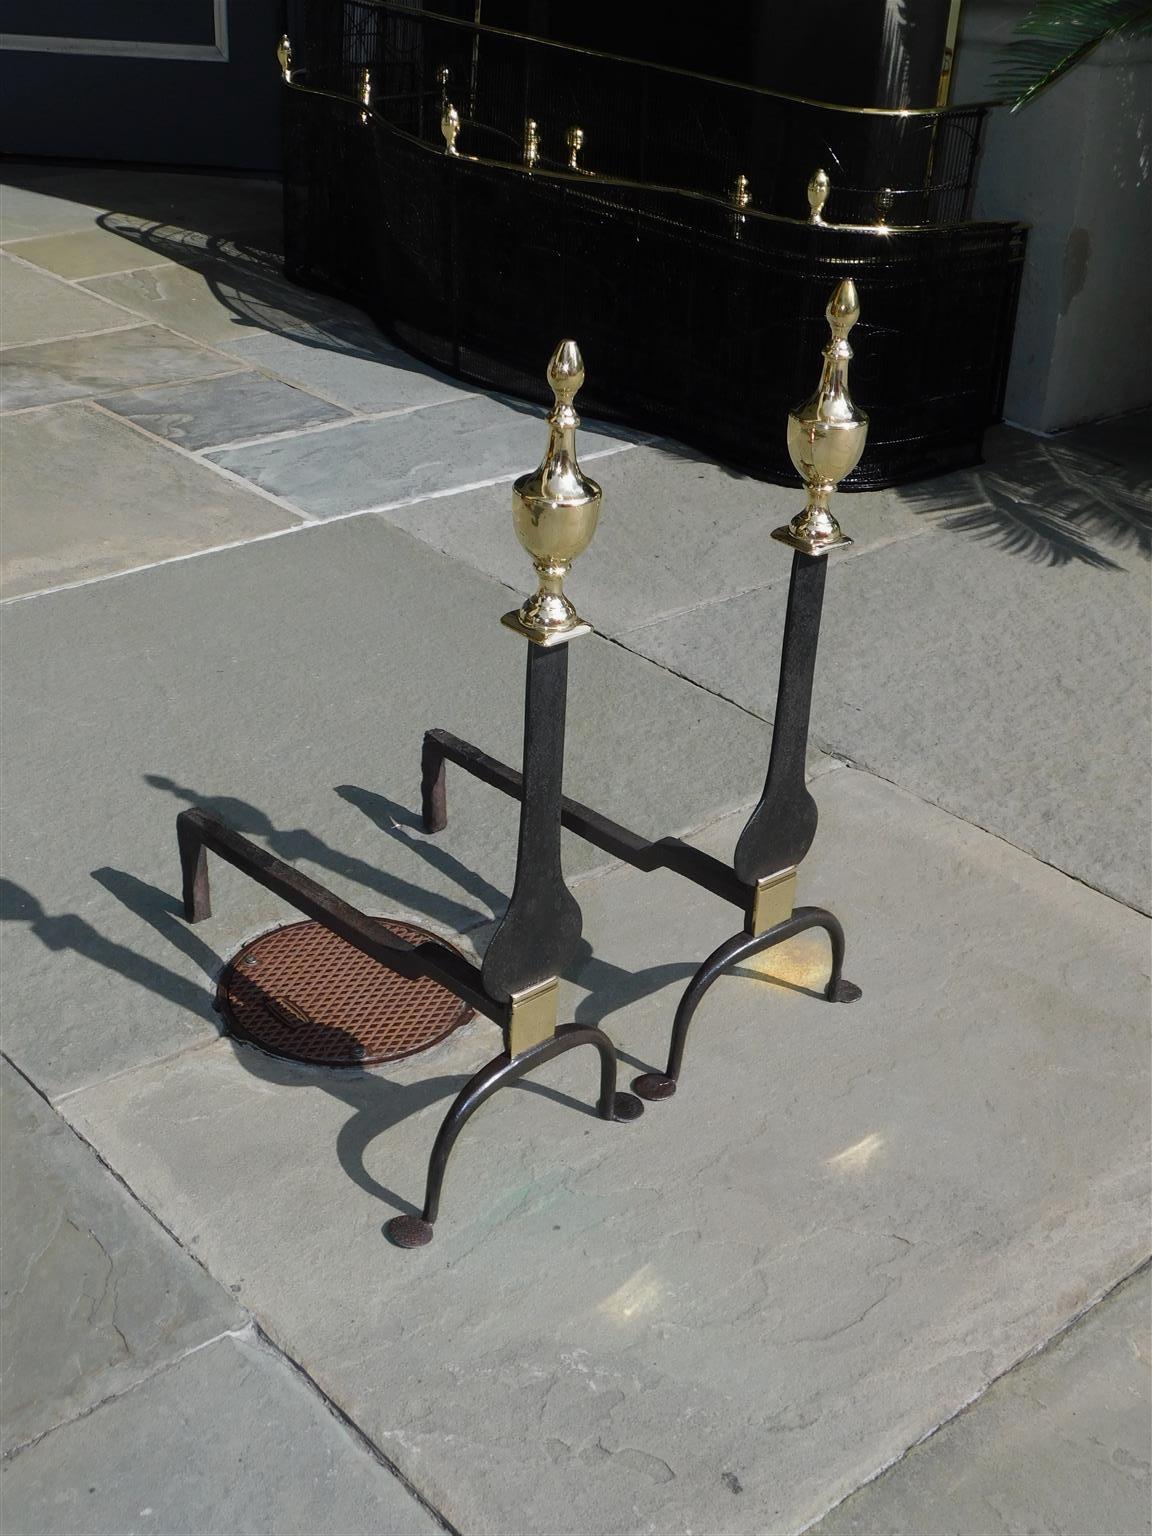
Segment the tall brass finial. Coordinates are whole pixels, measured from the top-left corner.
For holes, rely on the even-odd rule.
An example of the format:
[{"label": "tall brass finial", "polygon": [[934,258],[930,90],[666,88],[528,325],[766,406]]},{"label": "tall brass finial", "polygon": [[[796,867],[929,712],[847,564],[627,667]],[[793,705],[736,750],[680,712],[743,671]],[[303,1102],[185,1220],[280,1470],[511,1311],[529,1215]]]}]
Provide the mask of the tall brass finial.
[{"label": "tall brass finial", "polygon": [[817,169],[813,174],[807,186],[807,196],[809,207],[809,223],[820,225],[824,224],[823,211],[830,192],[830,180],[824,169]]},{"label": "tall brass finial", "polygon": [[443,111],[441,121],[441,131],[445,141],[446,153],[452,156],[456,156],[460,153],[455,145],[460,128],[460,117],[458,111],[450,102],[446,102]]},{"label": "tall brass finial", "polygon": [[584,143],[584,133],[581,127],[574,125],[567,130],[566,143],[569,152],[568,163],[568,170],[575,172],[582,172],[583,168],[579,163],[579,155]]},{"label": "tall brass finial", "polygon": [[283,82],[290,84],[292,80],[292,49],[289,36],[285,32],[281,37],[276,50],[276,55],[280,66]]},{"label": "tall brass finial", "polygon": [[529,117],[525,122],[523,158],[525,166],[529,169],[533,169],[539,161],[541,143],[537,121]]},{"label": "tall brass finial", "polygon": [[547,377],[556,401],[548,417],[549,439],[540,467],[516,481],[513,490],[513,517],[517,537],[532,559],[539,579],[538,590],[517,610],[503,616],[502,622],[538,645],[548,646],[566,642],[591,631],[591,626],[580,619],[562,587],[572,563],[588,546],[596,529],[602,497],[601,487],[582,473],[576,457],[575,432],[580,422],[572,403],[584,381],[583,359],[574,340],[561,341],[548,364]]},{"label": "tall brass finial", "polygon": [[364,109],[361,113],[361,122],[366,125],[370,119],[369,110],[371,106],[372,92],[372,84],[371,73],[368,68],[364,68],[361,73],[360,80],[360,100]]},{"label": "tall brass finial", "polygon": [[821,555],[834,547],[851,543],[827,505],[838,483],[854,469],[863,453],[868,429],[868,416],[856,408],[849,393],[847,375],[852,352],[846,337],[860,315],[860,305],[853,280],[844,278],[832,295],[825,312],[832,336],[823,351],[824,365],[816,393],[788,416],[787,441],[791,461],[808,489],[807,505],[786,528],[775,529],[772,536],[809,555]]}]

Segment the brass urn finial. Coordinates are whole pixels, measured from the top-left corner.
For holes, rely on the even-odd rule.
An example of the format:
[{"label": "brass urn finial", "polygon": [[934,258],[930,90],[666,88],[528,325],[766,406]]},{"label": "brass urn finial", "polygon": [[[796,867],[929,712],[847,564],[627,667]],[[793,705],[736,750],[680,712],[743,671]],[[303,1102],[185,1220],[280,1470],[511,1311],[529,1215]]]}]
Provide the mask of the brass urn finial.
[{"label": "brass urn finial", "polygon": [[823,210],[830,192],[830,180],[824,169],[817,169],[813,174],[807,186],[807,196],[809,207],[809,223],[820,225],[824,223]]},{"label": "brass urn finial", "polygon": [[449,102],[445,102],[441,120],[441,130],[445,143],[446,154],[453,156],[458,156],[459,152],[456,146],[456,141],[460,128],[460,117],[456,108]]},{"label": "brass urn finial", "polygon": [[289,37],[285,32],[281,37],[277,46],[276,55],[280,66],[283,82],[290,84],[292,80],[292,49]]},{"label": "brass urn finial", "polygon": [[566,143],[569,152],[568,169],[574,172],[583,172],[583,168],[579,163],[579,155],[584,143],[584,133],[581,127],[574,125],[567,130]]},{"label": "brass urn finial", "polygon": [[859,299],[852,279],[844,279],[833,293],[825,312],[832,338],[823,351],[824,365],[816,393],[788,416],[787,441],[791,461],[808,488],[807,506],[785,527],[774,531],[772,536],[809,555],[822,555],[830,549],[853,542],[842,531],[827,504],[838,483],[855,468],[864,450],[869,418],[855,407],[848,390],[847,367],[853,354],[846,337],[860,315]]},{"label": "brass urn finial", "polygon": [[533,169],[539,161],[541,143],[537,121],[529,117],[525,122],[524,147],[523,153],[524,163],[528,169]]},{"label": "brass urn finial", "polygon": [[549,435],[546,451],[537,470],[516,480],[513,490],[513,519],[518,540],[532,558],[539,580],[538,590],[516,610],[503,616],[502,622],[538,645],[548,646],[566,642],[591,631],[591,626],[580,619],[562,587],[572,563],[588,546],[596,529],[602,497],[601,487],[582,473],[576,457],[575,432],[580,422],[572,403],[584,381],[583,359],[574,340],[560,342],[548,365],[547,377],[556,401],[548,417]]}]

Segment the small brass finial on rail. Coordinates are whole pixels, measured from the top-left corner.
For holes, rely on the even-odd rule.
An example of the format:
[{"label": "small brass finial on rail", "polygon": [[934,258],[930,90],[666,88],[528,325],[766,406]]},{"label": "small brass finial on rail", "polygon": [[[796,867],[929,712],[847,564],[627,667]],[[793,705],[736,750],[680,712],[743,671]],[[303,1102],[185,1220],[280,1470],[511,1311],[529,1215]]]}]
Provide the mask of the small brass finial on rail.
[{"label": "small brass finial on rail", "polygon": [[581,127],[574,125],[567,130],[566,143],[568,150],[568,170],[575,172],[583,172],[583,168],[579,163],[579,155],[584,143],[584,133]]},{"label": "small brass finial on rail", "polygon": [[283,33],[277,46],[276,53],[281,72],[283,82],[287,84],[292,83],[292,47],[288,34]]},{"label": "small brass finial on rail", "polygon": [[809,222],[818,225],[824,225],[823,210],[829,196],[831,188],[829,177],[823,169],[817,169],[813,174],[807,186],[807,196],[809,207]]},{"label": "small brass finial on rail", "polygon": [[786,527],[774,530],[773,537],[808,555],[822,555],[832,548],[853,542],[844,534],[827,504],[838,483],[855,468],[863,452],[868,430],[868,416],[854,405],[848,389],[848,365],[853,354],[846,337],[860,315],[859,299],[852,279],[844,279],[834,291],[825,312],[832,338],[823,350],[824,366],[816,393],[788,416],[787,437],[789,456],[808,489],[807,505]]},{"label": "small brass finial on rail", "polygon": [[515,481],[512,500],[515,531],[521,544],[531,557],[538,577],[538,590],[517,609],[504,615],[501,622],[539,646],[558,645],[590,632],[592,627],[580,618],[563,590],[563,582],[574,560],[588,547],[596,528],[602,499],[601,487],[583,474],[576,457],[575,433],[580,421],[572,403],[584,381],[583,359],[574,340],[561,341],[548,364],[547,376],[554,395],[554,406],[548,417],[549,439],[540,467]]},{"label": "small brass finial on rail", "polygon": [[526,167],[531,170],[538,164],[541,147],[541,141],[537,121],[529,117],[525,122],[523,160]]},{"label": "small brass finial on rail", "polygon": [[359,95],[363,109],[361,113],[361,122],[366,125],[369,121],[372,95],[372,85],[371,72],[367,67],[361,71]]},{"label": "small brass finial on rail", "polygon": [[456,146],[456,141],[460,130],[461,122],[458,111],[450,102],[446,102],[443,111],[441,121],[441,130],[445,143],[445,153],[451,156],[457,156],[459,152]]},{"label": "small brass finial on rail", "polygon": [[746,215],[744,211],[751,205],[750,183],[746,175],[741,174],[736,177],[731,200],[736,211],[733,217],[733,234],[738,239],[746,222]]}]

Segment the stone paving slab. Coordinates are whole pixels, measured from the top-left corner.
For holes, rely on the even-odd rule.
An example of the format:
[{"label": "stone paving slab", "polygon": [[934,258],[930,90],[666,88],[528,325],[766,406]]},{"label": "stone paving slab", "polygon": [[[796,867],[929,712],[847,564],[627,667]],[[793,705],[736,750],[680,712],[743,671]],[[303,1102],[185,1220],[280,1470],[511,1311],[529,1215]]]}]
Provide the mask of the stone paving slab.
[{"label": "stone paving slab", "polygon": [[22,259],[69,280],[89,278],[102,274],[120,272],[139,267],[162,264],[169,259],[161,252],[149,249],[138,240],[102,227],[20,241],[14,252]]},{"label": "stone paving slab", "polygon": [[212,1343],[78,1422],[60,1429],[7,1464],[4,1474],[5,1523],[12,1536],[266,1536],[431,1536],[443,1526],[337,1421],[307,1384],[270,1350],[247,1338],[231,1338]]},{"label": "stone paving slab", "polygon": [[126,328],[107,334],[5,349],[0,355],[0,409],[13,410],[102,395],[108,391],[170,381],[177,382],[237,371],[243,366],[232,359],[158,327],[132,324],[132,317],[119,312]]},{"label": "stone paving slab", "polygon": [[[1144,910],[1150,909],[1147,797],[1133,791],[1146,780],[1150,703],[1147,669],[1136,662],[1147,628],[1148,565],[1135,551],[1102,568],[1075,562],[1052,568],[959,532],[936,531],[929,537],[903,540],[879,554],[833,564],[829,572],[813,710],[814,742],[1000,835],[1074,876]],[[766,718],[775,706],[775,657],[783,622],[783,590],[743,595],[628,632],[628,646]]]},{"label": "stone paving slab", "polygon": [[81,403],[13,416],[5,423],[4,549],[0,591],[6,597],[133,568],[154,561],[298,525],[298,517],[188,458],[144,438],[121,421]]},{"label": "stone paving slab", "polygon": [[0,255],[0,302],[3,308],[3,320],[0,326],[0,344],[6,348],[133,324],[131,316],[120,309],[55,278]]},{"label": "stone paving slab", "polygon": [[284,281],[277,259],[264,252],[245,249],[241,242],[225,243],[223,249],[204,252],[201,235],[175,229],[150,236],[153,249],[167,256],[170,264],[91,279],[82,285],[86,292],[100,295],[147,319],[205,343],[227,344],[270,331],[323,337],[328,327],[360,312]]},{"label": "stone paving slab", "polygon": [[[7,1062],[0,1062],[0,1137],[3,1143],[4,1242],[0,1336],[2,1343],[3,1428],[0,1441],[5,1453],[90,1409],[112,1393],[124,1390],[211,1338],[244,1325],[245,1314],[232,1296],[199,1268],[111,1176],[68,1127]],[[5,1496],[5,1526],[13,1517]]]},{"label": "stone paving slab", "polygon": [[[839,768],[817,782],[822,829],[801,877],[800,900],[829,902],[848,927],[850,976],[864,993],[849,1009],[816,999],[827,961],[822,939],[801,941],[720,984],[701,1008],[679,1095],[628,1125],[605,1124],[555,1095],[590,1104],[596,1071],[577,1053],[549,1066],[533,1089],[497,1095],[468,1126],[454,1156],[434,1244],[407,1254],[384,1244],[380,1222],[421,1194],[425,1159],[448,1096],[499,1041],[481,1025],[425,1055],[368,1075],[312,1073],[223,1042],[67,1098],[64,1109],[287,1349],[457,1528],[481,1536],[708,1532],[712,1536],[795,1533],[900,1455],[1139,1264],[1147,1254],[1147,927],[1142,919],[995,839],[870,776]],[[733,925],[722,904],[672,877],[618,870],[579,886],[590,950],[563,1010],[602,1018],[631,1061],[662,1062],[674,1001],[692,967]],[[703,839],[716,850],[731,846],[738,817]]]},{"label": "stone paving slab", "polygon": [[110,211],[160,223],[178,223],[207,232],[232,232],[274,225],[281,216],[282,190],[279,181],[256,177],[215,176],[166,168],[152,170],[111,167],[67,167],[14,163],[3,166],[4,239],[86,229]]},{"label": "stone paving slab", "polygon": [[[456,932],[490,920],[511,889],[517,823],[514,804],[460,773],[451,778],[451,830],[431,845],[415,830],[421,734],[431,725],[449,728],[508,761],[519,761],[525,646],[498,623],[516,594],[461,567],[375,517],[330,525],[10,606],[3,609],[7,907],[5,1000],[10,1053],[52,1096],[215,1035],[210,976],[245,937],[290,915],[285,905],[226,867],[216,873],[216,916],[191,930],[178,917],[174,817],[189,802],[213,803],[240,828],[369,911],[403,913]],[[654,837],[693,827],[757,794],[764,772],[767,733],[748,715],[593,636],[573,649],[566,777],[569,790]],[[603,854],[569,842],[565,866],[573,875],[603,864]],[[677,773],[654,770],[670,751]]]},{"label": "stone paving slab", "polygon": [[[539,409],[517,406],[492,397],[474,397],[459,402],[333,428],[323,432],[211,453],[211,460],[267,490],[286,496],[309,515],[322,518],[443,492],[499,477],[512,478],[536,466],[548,440]],[[584,434],[584,457],[620,447],[619,439],[595,431]],[[521,586],[531,566],[525,557],[520,576]]]},{"label": "stone paving slab", "polygon": [[188,385],[168,385],[111,395],[97,403],[154,434],[193,450],[242,439],[288,431],[348,417],[347,411],[304,391],[255,372],[242,372]]},{"label": "stone paving slab", "polygon": [[813,1536],[919,1536],[927,1532],[1012,1536],[1026,1531],[1056,1536],[1144,1536],[1152,1527],[1149,1499],[1150,1368],[1152,1357],[1149,1319],[1152,1290],[1147,1269],[1100,1304],[1045,1351],[999,1380],[977,1404],[813,1528]]},{"label": "stone paving slab", "polygon": [[63,173],[57,168],[35,177],[25,175],[29,168],[4,166],[4,182],[0,186],[0,238],[5,242],[72,231],[83,231],[95,222],[102,210],[95,205],[52,195],[49,189],[54,181],[64,188]]},{"label": "stone paving slab", "polygon": [[355,411],[372,414],[468,398],[475,392],[385,343],[383,337],[361,326],[348,332],[309,340],[290,335],[266,334],[225,342],[225,351],[245,361]]},{"label": "stone paving slab", "polygon": [[[769,485],[728,469],[679,445],[657,443],[595,464],[590,471],[603,487],[604,501],[595,541],[578,563],[578,579],[584,598],[581,614],[605,632],[618,636],[664,615],[682,612],[748,591],[788,581],[789,555],[785,547],[770,538],[771,530],[788,521],[804,505],[801,489]],[[439,549],[510,584],[517,582],[523,557],[511,527],[507,486],[501,485],[390,511],[389,519]],[[845,497],[841,513],[859,537],[849,556],[925,531],[927,524],[895,492]],[[577,441],[582,455],[589,445],[583,430]]]}]

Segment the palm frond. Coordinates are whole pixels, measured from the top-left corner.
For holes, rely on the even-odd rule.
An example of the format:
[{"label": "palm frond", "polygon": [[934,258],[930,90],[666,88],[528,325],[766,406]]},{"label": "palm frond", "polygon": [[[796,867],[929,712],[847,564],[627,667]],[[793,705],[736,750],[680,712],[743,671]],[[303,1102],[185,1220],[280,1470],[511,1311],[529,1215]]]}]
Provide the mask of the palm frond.
[{"label": "palm frond", "polygon": [[1152,35],[1152,0],[1036,0],[1005,50],[993,87],[1012,103],[1011,111],[1016,111],[1037,97],[1103,43],[1112,39]]}]

